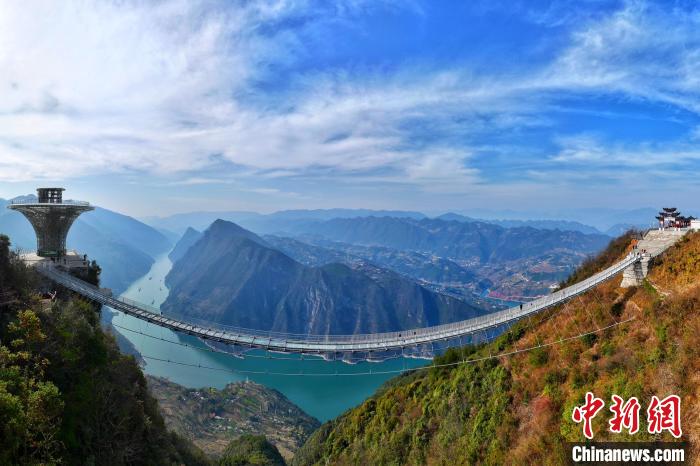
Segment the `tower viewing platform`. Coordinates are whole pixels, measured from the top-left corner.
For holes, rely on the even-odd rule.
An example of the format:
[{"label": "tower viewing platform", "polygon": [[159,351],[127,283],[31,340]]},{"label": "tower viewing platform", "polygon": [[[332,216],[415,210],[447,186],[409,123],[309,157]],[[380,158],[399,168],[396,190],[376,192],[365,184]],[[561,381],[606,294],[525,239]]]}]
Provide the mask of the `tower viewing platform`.
[{"label": "tower viewing platform", "polygon": [[45,258],[60,258],[66,256],[66,237],[74,221],[83,213],[94,209],[89,203],[78,201],[63,201],[63,194],[64,188],[37,188],[37,201],[13,201],[7,207],[22,213],[28,220],[34,229],[37,240],[37,256]]}]

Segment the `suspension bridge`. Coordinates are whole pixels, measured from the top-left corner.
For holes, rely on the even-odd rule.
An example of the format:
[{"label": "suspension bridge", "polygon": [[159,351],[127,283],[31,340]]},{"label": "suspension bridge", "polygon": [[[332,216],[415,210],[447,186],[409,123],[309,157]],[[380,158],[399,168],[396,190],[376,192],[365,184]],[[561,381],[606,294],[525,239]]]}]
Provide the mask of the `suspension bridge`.
[{"label": "suspension bridge", "polygon": [[121,297],[115,297],[108,291],[92,285],[70,274],[54,262],[46,260],[36,264],[36,270],[49,279],[87,298],[126,314],[155,325],[203,339],[244,348],[257,348],[275,352],[323,355],[354,354],[366,354],[368,359],[374,354],[420,348],[434,348],[434,345],[457,340],[461,343],[480,333],[507,327],[515,322],[567,301],[621,274],[625,276],[623,286],[638,284],[646,274],[650,260],[660,254],[682,237],[685,231],[657,231],[651,230],[638,244],[637,248],[623,259],[604,270],[578,283],[527,303],[496,312],[453,323],[402,331],[368,334],[340,335],[316,335],[283,333],[226,326],[210,322],[198,322],[175,319],[161,314],[159,309]]}]

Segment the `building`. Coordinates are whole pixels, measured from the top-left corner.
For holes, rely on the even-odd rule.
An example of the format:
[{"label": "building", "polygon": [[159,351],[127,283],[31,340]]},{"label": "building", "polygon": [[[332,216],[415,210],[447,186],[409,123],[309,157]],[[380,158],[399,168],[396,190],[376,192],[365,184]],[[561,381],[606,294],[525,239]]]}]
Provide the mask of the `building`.
[{"label": "building", "polygon": [[690,222],[690,228],[693,230],[700,230],[700,219],[692,219]]},{"label": "building", "polygon": [[37,248],[36,255],[40,257],[47,257],[60,259],[66,256],[66,238],[69,230],[77,217],[82,213],[94,209],[87,202],[71,201],[64,201],[62,197],[64,188],[37,188],[37,202],[27,201],[14,201],[7,208],[21,212],[30,222],[35,232],[37,239]]},{"label": "building", "polygon": [[687,217],[683,216],[675,207],[669,207],[671,208],[664,207],[656,218],[659,222],[659,229],[664,230],[668,228],[675,229],[691,228],[691,222],[697,219],[691,216]]}]

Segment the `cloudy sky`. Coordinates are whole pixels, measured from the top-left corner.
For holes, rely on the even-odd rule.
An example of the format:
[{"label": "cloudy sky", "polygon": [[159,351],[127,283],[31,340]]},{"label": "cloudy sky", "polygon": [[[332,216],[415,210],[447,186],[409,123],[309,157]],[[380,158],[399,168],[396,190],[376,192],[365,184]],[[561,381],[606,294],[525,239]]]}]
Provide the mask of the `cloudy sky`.
[{"label": "cloudy sky", "polygon": [[58,184],[69,188],[67,195],[140,216],[198,210],[274,210],[286,208],[354,207],[467,211],[476,207],[513,210],[558,209],[565,207],[634,207],[672,203],[682,207],[700,196],[700,9],[696,2],[575,0],[543,2],[526,1],[342,0],[262,0],[215,2],[188,0],[140,1],[0,1],[0,198],[31,192],[38,185]]}]

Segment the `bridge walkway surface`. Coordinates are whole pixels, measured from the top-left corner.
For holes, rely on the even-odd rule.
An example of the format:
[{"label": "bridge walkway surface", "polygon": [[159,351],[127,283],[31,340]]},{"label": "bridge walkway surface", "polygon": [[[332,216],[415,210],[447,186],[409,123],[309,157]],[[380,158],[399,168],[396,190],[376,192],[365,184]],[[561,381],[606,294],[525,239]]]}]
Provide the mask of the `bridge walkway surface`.
[{"label": "bridge walkway surface", "polygon": [[503,327],[564,302],[591,289],[629,269],[660,254],[678,240],[686,232],[661,232],[651,231],[645,237],[645,253],[634,252],[608,268],[578,283],[527,303],[481,316],[453,323],[403,331],[369,334],[343,335],[312,335],[283,333],[232,327],[209,322],[197,322],[174,319],[160,314],[160,310],[122,297],[113,297],[108,291],[89,284],[47,261],[35,265],[38,272],[59,284],[83,296],[126,314],[162,327],[212,341],[249,348],[258,348],[287,353],[322,354],[376,352],[402,350],[470,336],[485,330]]}]

